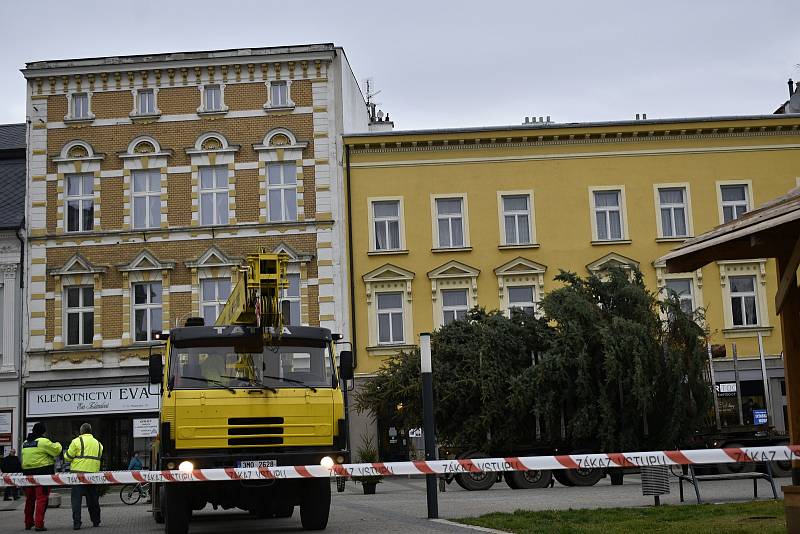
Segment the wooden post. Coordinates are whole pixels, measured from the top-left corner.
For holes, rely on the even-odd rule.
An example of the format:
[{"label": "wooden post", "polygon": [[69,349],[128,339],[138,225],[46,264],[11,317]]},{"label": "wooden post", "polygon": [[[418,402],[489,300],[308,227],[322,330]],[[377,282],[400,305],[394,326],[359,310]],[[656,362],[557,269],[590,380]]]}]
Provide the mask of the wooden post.
[{"label": "wooden post", "polygon": [[[800,445],[800,290],[798,290],[796,274],[794,274],[782,304],[780,315],[781,327],[784,352],[785,378],[787,400],[788,426],[791,445]],[[791,264],[789,253],[777,257],[777,274],[779,283],[785,271]],[[792,483],[800,487],[800,461],[794,460],[792,464]]]}]

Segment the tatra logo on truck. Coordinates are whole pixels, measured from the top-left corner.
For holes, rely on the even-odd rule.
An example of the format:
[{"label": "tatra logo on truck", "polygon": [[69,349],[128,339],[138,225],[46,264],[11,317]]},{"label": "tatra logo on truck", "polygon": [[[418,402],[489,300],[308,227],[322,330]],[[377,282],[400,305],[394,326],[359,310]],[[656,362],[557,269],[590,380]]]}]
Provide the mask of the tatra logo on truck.
[{"label": "tatra logo on truck", "polygon": [[151,391],[148,384],[124,384],[83,387],[37,389],[27,389],[26,417],[45,417],[50,416],[112,413],[158,411],[160,404],[160,398],[156,387]]}]

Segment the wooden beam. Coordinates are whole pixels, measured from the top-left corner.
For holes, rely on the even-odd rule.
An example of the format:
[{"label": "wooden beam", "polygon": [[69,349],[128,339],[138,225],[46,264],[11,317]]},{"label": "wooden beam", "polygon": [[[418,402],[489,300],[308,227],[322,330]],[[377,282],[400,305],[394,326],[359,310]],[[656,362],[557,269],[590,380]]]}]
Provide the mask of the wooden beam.
[{"label": "wooden beam", "polygon": [[[784,307],[780,315],[782,340],[784,349],[785,379],[787,402],[788,428],[791,445],[800,445],[800,291],[791,291],[784,302]],[[800,461],[794,460],[792,464],[792,477],[794,485],[800,485]],[[789,256],[784,254],[777,258],[778,268],[778,273],[785,272],[789,262]]]},{"label": "wooden beam", "polygon": [[797,283],[796,272],[800,263],[800,238],[797,239],[790,257],[785,265],[781,265],[781,270],[777,271],[780,278],[778,289],[775,299],[776,313],[780,314],[789,293],[797,291]]}]

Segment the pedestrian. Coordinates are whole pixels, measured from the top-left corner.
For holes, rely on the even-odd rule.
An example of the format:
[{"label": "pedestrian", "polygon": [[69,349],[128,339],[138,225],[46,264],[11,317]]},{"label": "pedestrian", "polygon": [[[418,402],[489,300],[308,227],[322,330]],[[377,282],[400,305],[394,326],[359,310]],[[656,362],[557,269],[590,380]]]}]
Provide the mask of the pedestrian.
[{"label": "pedestrian", "polygon": [[[100,471],[103,446],[92,434],[92,426],[88,423],[83,423],[80,427],[80,435],[73,440],[64,456],[66,461],[70,463],[70,471],[78,473],[92,473]],[[71,487],[71,502],[73,522],[73,530],[79,530],[81,526],[81,509],[83,497],[85,495],[88,510],[93,526],[98,527],[101,521],[98,486],[93,484],[80,484]]]},{"label": "pedestrian", "polygon": [[[62,447],[60,443],[52,442],[44,436],[46,428],[43,422],[37,422],[23,444],[22,455],[22,472],[26,475],[41,475],[54,474],[54,458],[61,453]],[[47,507],[50,490],[49,486],[38,485],[24,488],[26,498],[24,514],[25,529],[29,530],[35,527],[35,531],[46,531],[44,524],[44,518]]]},{"label": "pedestrian", "polygon": [[139,457],[139,452],[135,451],[129,463],[128,468],[129,471],[137,471],[143,469],[143,465],[142,461]]},{"label": "pedestrian", "polygon": [[[4,457],[0,463],[0,470],[4,473],[22,473],[22,466],[19,458],[16,454],[16,450],[12,448],[7,456]],[[4,500],[7,501],[12,499],[17,500],[19,497],[19,489],[15,486],[6,486],[4,493]]]}]

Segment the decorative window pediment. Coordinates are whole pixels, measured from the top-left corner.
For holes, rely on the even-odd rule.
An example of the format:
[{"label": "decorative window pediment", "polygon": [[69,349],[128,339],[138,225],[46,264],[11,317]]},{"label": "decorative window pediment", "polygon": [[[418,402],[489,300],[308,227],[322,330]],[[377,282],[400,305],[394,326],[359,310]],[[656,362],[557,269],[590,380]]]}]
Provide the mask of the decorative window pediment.
[{"label": "decorative window pediment", "polygon": [[289,258],[289,263],[306,263],[310,262],[313,258],[312,254],[298,252],[291,247],[285,243],[282,242],[272,251],[277,254],[286,254]]},{"label": "decorative window pediment", "polygon": [[298,142],[295,135],[289,130],[284,128],[276,128],[268,132],[264,138],[262,144],[254,144],[253,149],[259,153],[259,159],[262,161],[281,161],[302,160],[302,152],[307,146],[308,142]]},{"label": "decorative window pediment", "polygon": [[588,264],[586,267],[589,272],[593,274],[598,274],[612,267],[618,267],[629,271],[634,268],[639,268],[639,262],[620,254],[612,252]]},{"label": "decorative window pediment", "polygon": [[187,155],[206,155],[210,153],[237,153],[240,147],[237,145],[231,145],[223,134],[216,132],[210,132],[202,135],[197,139],[194,147],[186,149]]},{"label": "decorative window pediment", "polygon": [[213,267],[229,267],[241,265],[241,260],[237,258],[231,258],[214,246],[212,246],[198,258],[195,260],[186,261],[185,264],[187,268]]},{"label": "decorative window pediment", "polygon": [[497,276],[518,275],[523,275],[542,274],[546,271],[547,267],[534,261],[522,257],[518,257],[493,270]]},{"label": "decorative window pediment", "polygon": [[74,254],[61,268],[52,270],[51,274],[55,276],[79,275],[88,274],[97,274],[106,272],[106,268],[104,267],[95,266],[80,254]]},{"label": "decorative window pediment", "polygon": [[386,264],[366,274],[362,277],[365,282],[398,281],[402,280],[407,281],[413,280],[415,273],[393,265],[391,264]]},{"label": "decorative window pediment", "polygon": [[480,270],[467,265],[455,260],[452,260],[427,273],[428,276],[431,280],[453,278],[477,278],[480,272]]},{"label": "decorative window pediment", "polygon": [[[87,142],[79,140],[74,140],[65,144],[60,152],[58,157],[53,158],[53,162],[59,164],[78,162],[99,162],[104,159],[104,155],[96,153],[91,145]],[[73,172],[70,169],[62,172]],[[74,172],[81,172],[79,169]]]},{"label": "decorative window pediment", "polygon": [[163,150],[158,142],[153,138],[149,136],[139,136],[132,140],[129,144],[126,151],[119,154],[120,158],[124,159],[148,157],[148,158],[159,157],[168,157],[172,155],[172,150]]},{"label": "decorative window pediment", "polygon": [[369,342],[371,347],[384,346],[396,346],[401,345],[409,339],[413,330],[412,311],[412,283],[416,273],[388,263],[363,275],[362,278],[366,287],[366,298],[368,309]]},{"label": "decorative window pediment", "polygon": [[117,269],[122,272],[156,270],[170,270],[174,268],[175,264],[174,262],[160,262],[150,251],[145,249],[138,254],[130,263],[122,265]]}]

